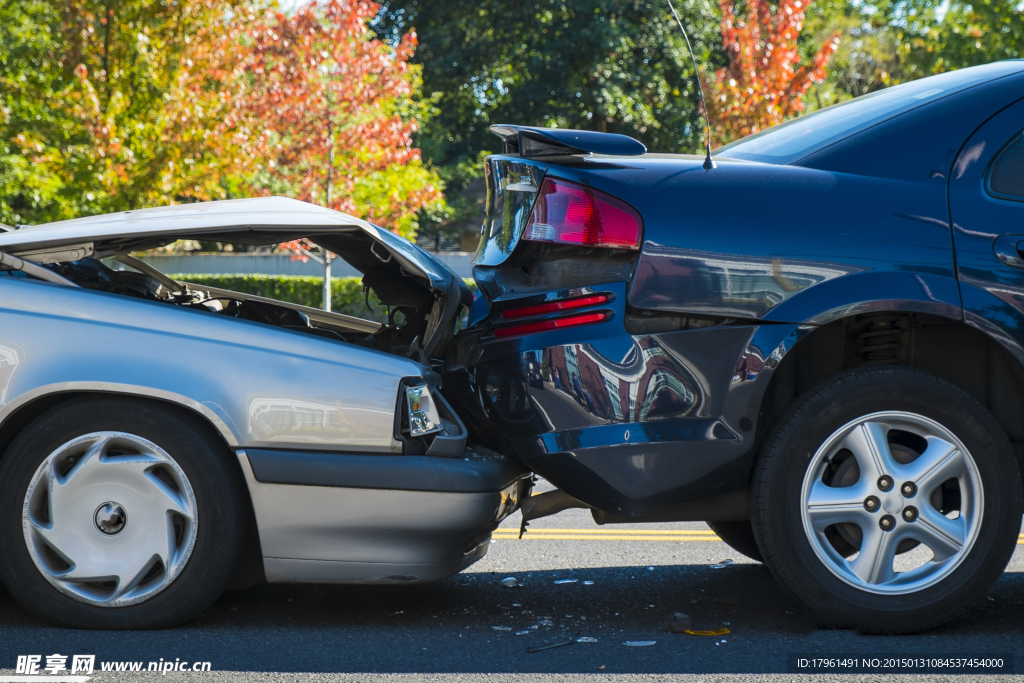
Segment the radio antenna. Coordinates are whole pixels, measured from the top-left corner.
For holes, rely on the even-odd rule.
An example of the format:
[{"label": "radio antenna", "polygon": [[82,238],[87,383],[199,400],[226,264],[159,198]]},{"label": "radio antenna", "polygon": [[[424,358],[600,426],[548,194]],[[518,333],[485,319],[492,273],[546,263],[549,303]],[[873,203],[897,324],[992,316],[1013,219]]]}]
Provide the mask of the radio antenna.
[{"label": "radio antenna", "polygon": [[705,121],[705,135],[706,157],[703,163],[703,168],[708,171],[717,167],[711,156],[710,137],[710,126],[707,107],[700,78],[700,74],[688,35],[684,26],[671,0],[666,0],[673,16],[684,37],[691,60],[695,69],[694,78],[698,87],[698,91]]}]

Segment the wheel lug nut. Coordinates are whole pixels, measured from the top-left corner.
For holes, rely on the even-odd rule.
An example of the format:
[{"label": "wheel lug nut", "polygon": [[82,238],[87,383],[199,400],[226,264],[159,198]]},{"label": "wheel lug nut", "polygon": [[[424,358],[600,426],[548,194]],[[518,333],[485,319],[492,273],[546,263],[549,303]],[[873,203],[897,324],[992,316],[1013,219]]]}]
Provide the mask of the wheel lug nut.
[{"label": "wheel lug nut", "polygon": [[874,512],[878,510],[880,505],[880,502],[878,498],[874,496],[870,496],[864,500],[864,505],[865,509],[870,512]]},{"label": "wheel lug nut", "polygon": [[884,476],[879,477],[877,484],[879,489],[883,491],[887,491],[891,489],[893,485],[893,479],[887,475],[882,475]]},{"label": "wheel lug nut", "polygon": [[905,482],[901,488],[901,492],[904,497],[911,497],[915,495],[917,490],[916,485],[912,482]]},{"label": "wheel lug nut", "polygon": [[912,522],[916,520],[918,513],[916,509],[912,506],[908,506],[903,510],[902,515],[905,521]]},{"label": "wheel lug nut", "polygon": [[885,531],[889,531],[893,529],[895,525],[895,519],[890,515],[886,515],[880,518],[879,523],[880,528]]}]

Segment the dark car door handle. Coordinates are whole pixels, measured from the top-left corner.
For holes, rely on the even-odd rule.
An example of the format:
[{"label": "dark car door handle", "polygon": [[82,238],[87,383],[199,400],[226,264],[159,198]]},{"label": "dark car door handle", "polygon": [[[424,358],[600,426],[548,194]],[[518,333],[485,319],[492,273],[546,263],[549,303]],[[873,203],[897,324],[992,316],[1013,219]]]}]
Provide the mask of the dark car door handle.
[{"label": "dark car door handle", "polygon": [[993,243],[993,249],[998,259],[1004,263],[1012,267],[1024,269],[1024,255],[1021,248],[1024,244],[1024,235],[1020,235],[1011,234],[997,237]]}]

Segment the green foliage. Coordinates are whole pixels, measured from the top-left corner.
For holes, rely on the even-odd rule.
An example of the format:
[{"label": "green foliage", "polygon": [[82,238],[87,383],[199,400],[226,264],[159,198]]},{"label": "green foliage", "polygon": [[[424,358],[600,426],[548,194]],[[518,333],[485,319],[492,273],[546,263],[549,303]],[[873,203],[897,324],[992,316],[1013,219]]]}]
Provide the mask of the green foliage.
[{"label": "green foliage", "polygon": [[[318,308],[322,308],[323,294],[323,278],[312,276],[242,275],[224,274],[173,274],[169,276],[176,280],[274,299],[280,301]],[[381,305],[375,294],[370,293],[368,307],[366,295],[359,277],[332,278],[332,311],[382,323],[387,321],[386,307]],[[475,282],[466,280],[471,289],[476,290]]]},{"label": "green foliage", "polygon": [[474,199],[463,194],[469,184],[476,179],[482,179],[485,159],[488,152],[482,150],[473,158],[463,156],[456,162],[438,169],[441,183],[445,193],[445,202],[443,207],[422,209],[418,215],[419,235],[424,235],[432,238],[443,237],[457,238],[467,224],[478,224],[482,216],[481,206]]},{"label": "green foliage", "polygon": [[1001,60],[1024,56],[1024,5],[1014,0],[879,0],[879,12],[898,36],[901,55],[912,77],[916,77]]},{"label": "green foliage", "polygon": [[0,222],[12,224],[29,220],[42,208],[60,202],[63,182],[53,169],[39,164],[41,159],[54,157],[74,139],[73,124],[61,109],[55,106],[57,95],[68,88],[71,74],[64,69],[60,54],[60,37],[54,34],[59,18],[56,8],[44,0],[0,1]]},{"label": "green foliage", "polygon": [[[323,278],[312,276],[236,275],[176,274],[169,276],[176,280],[225,289],[229,290],[317,308],[323,307]],[[373,309],[368,308],[360,277],[347,277],[343,278],[332,278],[332,311],[380,322],[386,321],[386,309],[379,302],[374,294],[370,294],[369,302]]]},{"label": "green foliage", "polygon": [[[584,0],[570,3],[548,0],[509,3],[497,0],[392,0],[377,19],[378,31],[393,37],[410,28],[416,29],[419,45],[413,61],[423,65],[424,96],[434,104],[434,114],[419,136],[424,157],[446,166],[464,159],[474,159],[481,150],[498,150],[498,139],[487,132],[489,123],[511,123],[580,128],[622,133],[637,137],[655,151],[694,152],[700,148],[700,125],[695,125],[698,101],[686,45],[663,0]],[[681,0],[678,8],[689,24],[695,49],[709,71],[721,60],[716,8],[706,0]]]},{"label": "green foliage", "polygon": [[171,3],[148,0],[125,0],[115,3],[104,0],[3,0],[0,9],[0,221],[37,223],[95,213],[116,211],[151,204],[160,174],[165,172],[172,146],[163,138],[165,97],[173,84],[191,35],[225,17],[235,3],[231,0],[193,0]]},{"label": "green foliage", "polygon": [[1024,5],[1010,0],[890,0],[816,0],[808,12],[805,49],[810,50],[835,29],[843,32],[839,48],[832,59],[826,81],[811,88],[806,98],[809,111],[899,83],[958,68],[1024,56]]}]

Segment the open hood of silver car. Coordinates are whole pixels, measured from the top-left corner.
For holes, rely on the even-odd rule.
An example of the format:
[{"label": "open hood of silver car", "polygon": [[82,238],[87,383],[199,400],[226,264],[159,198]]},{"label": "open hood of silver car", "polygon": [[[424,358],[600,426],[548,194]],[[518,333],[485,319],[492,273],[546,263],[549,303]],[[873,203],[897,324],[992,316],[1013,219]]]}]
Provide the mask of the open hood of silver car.
[{"label": "open hood of silver car", "polygon": [[165,245],[180,239],[194,239],[240,244],[271,244],[305,238],[335,253],[363,274],[366,281],[383,300],[391,282],[407,291],[409,287],[421,289],[435,300],[430,325],[420,345],[429,357],[450,333],[460,306],[472,304],[472,294],[461,278],[430,254],[391,232],[348,214],[284,197],[266,197],[187,204],[122,212],[25,227],[0,234],[0,250],[37,263],[53,263],[87,257],[104,258]]}]

